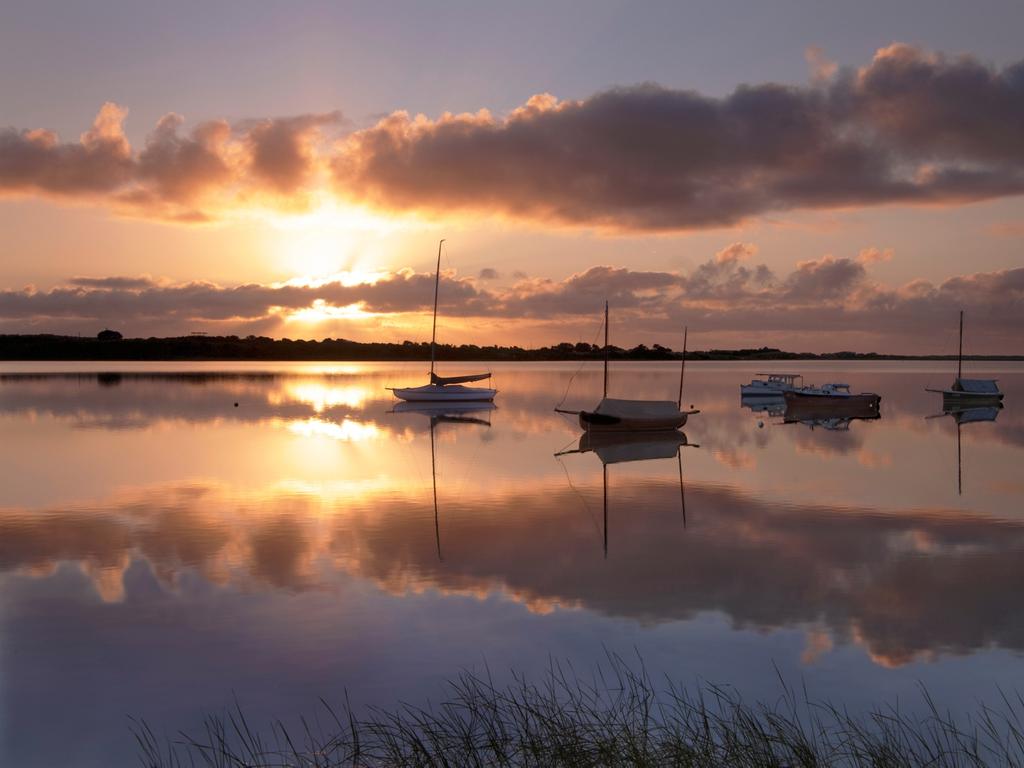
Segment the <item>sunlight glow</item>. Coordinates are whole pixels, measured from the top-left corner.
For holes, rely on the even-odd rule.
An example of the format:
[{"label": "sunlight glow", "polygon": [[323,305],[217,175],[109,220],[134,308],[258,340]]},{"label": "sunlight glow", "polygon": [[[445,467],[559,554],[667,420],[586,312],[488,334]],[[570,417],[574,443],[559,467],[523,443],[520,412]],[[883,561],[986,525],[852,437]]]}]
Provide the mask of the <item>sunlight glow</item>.
[{"label": "sunlight glow", "polygon": [[308,419],[288,422],[288,428],[290,432],[303,437],[326,437],[345,442],[357,442],[377,438],[381,432],[375,424],[346,419],[339,423],[318,419]]},{"label": "sunlight glow", "polygon": [[330,408],[341,405],[353,408],[361,407],[372,395],[369,389],[365,387],[347,385],[343,386],[336,386],[314,382],[286,383],[280,402],[292,402],[296,401],[310,405],[317,414],[321,413]]},{"label": "sunlight glow", "polygon": [[296,322],[313,324],[333,320],[343,320],[360,319],[372,317],[373,313],[366,312],[362,308],[362,302],[341,306],[334,306],[321,299],[316,299],[310,307],[297,310],[291,313],[285,318],[287,322]]},{"label": "sunlight glow", "polygon": [[337,280],[346,285],[374,282],[385,274],[378,270],[376,261],[382,251],[390,250],[386,241],[408,228],[410,222],[378,214],[368,209],[323,199],[308,213],[294,214],[266,213],[265,218],[277,235],[276,251],[284,267],[295,276],[288,284],[316,285]]}]

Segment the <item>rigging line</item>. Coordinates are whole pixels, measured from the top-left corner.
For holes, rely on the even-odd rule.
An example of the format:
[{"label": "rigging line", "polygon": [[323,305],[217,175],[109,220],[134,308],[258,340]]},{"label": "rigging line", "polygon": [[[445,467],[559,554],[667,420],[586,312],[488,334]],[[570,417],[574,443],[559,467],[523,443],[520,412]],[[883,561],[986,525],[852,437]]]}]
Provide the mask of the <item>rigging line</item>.
[{"label": "rigging line", "polygon": [[580,500],[585,512],[590,518],[594,526],[595,532],[600,533],[600,529],[596,519],[587,502],[586,499],[573,483],[567,468],[561,458],[556,456],[556,459],[563,470],[570,488]]},{"label": "rigging line", "polygon": [[[556,409],[562,406],[567,398],[572,385],[574,381],[588,360],[581,361],[577,370],[573,373],[568,382],[564,393],[561,399],[556,405]],[[604,326],[604,319],[602,318],[594,334],[591,344],[592,348],[598,339]]]}]

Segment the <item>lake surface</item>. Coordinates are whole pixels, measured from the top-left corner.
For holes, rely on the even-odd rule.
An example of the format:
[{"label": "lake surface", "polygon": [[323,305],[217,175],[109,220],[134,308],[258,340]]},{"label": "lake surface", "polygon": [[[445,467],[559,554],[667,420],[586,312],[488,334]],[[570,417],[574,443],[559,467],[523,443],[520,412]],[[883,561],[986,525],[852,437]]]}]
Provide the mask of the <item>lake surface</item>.
[{"label": "lake surface", "polygon": [[[919,683],[954,713],[998,698],[998,687],[1024,690],[1024,365],[971,363],[971,374],[998,376],[1007,404],[992,420],[960,420],[953,417],[941,415],[941,398],[923,390],[951,383],[950,363],[689,364],[685,400],[701,410],[685,427],[687,446],[637,446],[553,455],[580,446],[576,420],[552,412],[568,388],[564,408],[592,407],[601,392],[600,364],[494,364],[497,409],[443,418],[396,412],[386,387],[423,383],[423,364],[0,363],[0,766],[136,765],[127,715],[146,718],[160,735],[195,729],[205,714],[223,710],[237,698],[254,724],[316,712],[319,698],[387,707],[443,698],[445,681],[464,669],[541,676],[553,657],[587,670],[610,653],[641,657],[652,677],[733,685],[749,700],[778,698],[780,676],[857,711],[882,703],[920,707]],[[881,419],[807,424],[741,406],[738,386],[759,371],[794,369],[816,382],[840,380],[882,394]],[[674,399],[679,373],[673,363],[613,364],[611,395]],[[602,458],[664,457],[604,464]],[[481,367],[444,365],[450,373]]]}]

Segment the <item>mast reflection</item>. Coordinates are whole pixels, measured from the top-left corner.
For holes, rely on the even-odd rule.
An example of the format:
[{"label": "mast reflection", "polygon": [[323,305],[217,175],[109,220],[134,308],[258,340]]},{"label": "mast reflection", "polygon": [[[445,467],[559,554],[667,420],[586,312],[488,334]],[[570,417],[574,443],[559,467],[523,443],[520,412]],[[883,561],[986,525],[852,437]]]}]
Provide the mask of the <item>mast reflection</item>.
[{"label": "mast reflection", "polygon": [[951,400],[943,400],[943,412],[926,417],[926,419],[942,418],[947,416],[952,417],[956,425],[957,481],[957,489],[958,495],[962,495],[962,468],[961,429],[963,425],[967,424],[985,422],[995,422],[1004,405],[1000,402],[971,407]]},{"label": "mast reflection", "polygon": [[[491,427],[490,413],[497,408],[493,402],[485,401],[469,401],[465,402],[399,402],[393,408],[391,413],[416,413],[429,418],[433,504],[434,514],[436,548],[438,560],[443,562],[439,524],[436,466],[435,430],[439,424],[473,424]],[[479,414],[486,414],[487,418],[481,418]]]},{"label": "mast reflection", "polygon": [[700,447],[695,444],[690,444],[685,433],[676,430],[645,432],[585,432],[581,435],[577,448],[555,452],[555,457],[580,453],[594,453],[602,463],[603,511],[603,550],[605,559],[608,554],[608,468],[610,464],[677,458],[680,487],[680,493],[683,527],[686,528],[686,513],[681,452],[683,447]]}]

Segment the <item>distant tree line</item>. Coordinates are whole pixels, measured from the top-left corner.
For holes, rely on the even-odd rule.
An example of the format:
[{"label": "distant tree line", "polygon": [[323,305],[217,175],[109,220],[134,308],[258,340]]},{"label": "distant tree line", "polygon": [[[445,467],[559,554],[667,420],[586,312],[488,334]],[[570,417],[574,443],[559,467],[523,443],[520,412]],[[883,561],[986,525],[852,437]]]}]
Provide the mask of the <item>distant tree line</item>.
[{"label": "distant tree line", "polygon": [[[261,336],[214,336],[196,335],[162,338],[114,338],[107,332],[103,338],[44,334],[30,335],[0,335],[0,360],[187,360],[418,361],[430,360],[430,343],[406,341],[400,343],[360,342],[343,339],[303,340],[277,339]],[[529,349],[516,346],[438,345],[437,359],[441,361],[555,361],[601,359],[605,351],[598,345],[563,342],[555,345]],[[844,351],[820,354],[787,352],[776,348],[762,347],[731,350],[715,349],[687,352],[687,360],[812,360],[956,359],[952,355],[912,356]],[[629,349],[611,346],[608,354],[614,360],[679,360],[682,353],[657,344],[649,346],[641,344]],[[971,360],[1024,360],[1024,356],[972,355]]]}]

